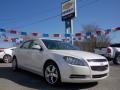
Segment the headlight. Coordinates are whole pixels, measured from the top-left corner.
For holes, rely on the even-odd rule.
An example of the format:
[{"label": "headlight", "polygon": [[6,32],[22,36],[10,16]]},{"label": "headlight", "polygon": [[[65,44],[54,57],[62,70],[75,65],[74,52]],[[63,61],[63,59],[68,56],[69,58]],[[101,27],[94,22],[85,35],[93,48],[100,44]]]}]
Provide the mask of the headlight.
[{"label": "headlight", "polygon": [[88,66],[87,62],[84,61],[86,60],[80,59],[75,58],[73,57],[65,56],[63,57],[66,63],[67,62],[68,64],[77,65],[84,66]]}]

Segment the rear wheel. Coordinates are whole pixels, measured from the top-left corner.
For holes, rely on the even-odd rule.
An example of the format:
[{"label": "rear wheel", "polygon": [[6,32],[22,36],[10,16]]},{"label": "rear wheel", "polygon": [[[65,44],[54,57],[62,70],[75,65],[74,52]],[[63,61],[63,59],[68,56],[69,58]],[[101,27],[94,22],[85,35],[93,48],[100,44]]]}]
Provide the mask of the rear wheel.
[{"label": "rear wheel", "polygon": [[17,71],[18,69],[17,59],[15,58],[13,58],[12,63],[12,69],[13,71]]},{"label": "rear wheel", "polygon": [[113,61],[114,64],[120,65],[120,52],[119,55],[118,53]]},{"label": "rear wheel", "polygon": [[5,63],[10,63],[12,59],[12,57],[10,55],[6,54],[5,56],[4,54],[3,61]]},{"label": "rear wheel", "polygon": [[55,63],[51,62],[50,62],[46,64],[44,70],[44,77],[47,83],[51,85],[58,85],[56,84],[60,83],[60,75],[58,67]]}]

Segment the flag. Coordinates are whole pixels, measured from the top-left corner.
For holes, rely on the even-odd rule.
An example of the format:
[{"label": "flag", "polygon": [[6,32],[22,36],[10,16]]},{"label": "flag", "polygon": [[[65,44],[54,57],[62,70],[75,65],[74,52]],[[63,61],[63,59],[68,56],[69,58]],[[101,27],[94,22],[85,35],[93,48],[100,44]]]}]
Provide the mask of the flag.
[{"label": "flag", "polygon": [[11,38],[12,42],[16,42],[16,38]]},{"label": "flag", "polygon": [[53,37],[61,37],[61,34],[53,34]]},{"label": "flag", "polygon": [[20,35],[27,35],[27,32],[20,32]]},{"label": "flag", "polygon": [[49,37],[49,34],[44,34],[41,36],[45,37]]},{"label": "flag", "polygon": [[120,27],[117,27],[112,30],[119,31],[120,29]]},{"label": "flag", "polygon": [[6,42],[11,41],[11,37],[8,37],[4,38],[4,41]]},{"label": "flag", "polygon": [[69,37],[68,39],[63,39],[64,42],[69,42],[70,41]]},{"label": "flag", "polygon": [[111,29],[107,29],[106,31],[105,29],[105,35],[108,35],[111,31]]},{"label": "flag", "polygon": [[17,31],[15,30],[10,30],[10,33],[13,34],[17,34]]},{"label": "flag", "polygon": [[70,37],[72,35],[68,34],[65,34],[65,37]]},{"label": "flag", "polygon": [[32,36],[38,36],[38,33],[32,33]]},{"label": "flag", "polygon": [[86,32],[86,36],[91,36],[91,32]]},{"label": "flag", "polygon": [[4,34],[1,35],[2,38],[6,38],[7,36]]},{"label": "flag", "polygon": [[6,32],[6,30],[4,29],[0,29],[0,32]]},{"label": "flag", "polygon": [[74,36],[73,40],[76,41],[76,38]]},{"label": "flag", "polygon": [[81,33],[77,33],[76,32],[75,37],[81,37],[82,34]]},{"label": "flag", "polygon": [[79,37],[78,39],[80,42],[81,38],[81,37]]},{"label": "flag", "polygon": [[97,35],[101,35],[101,31],[99,30],[97,30],[96,33]]}]

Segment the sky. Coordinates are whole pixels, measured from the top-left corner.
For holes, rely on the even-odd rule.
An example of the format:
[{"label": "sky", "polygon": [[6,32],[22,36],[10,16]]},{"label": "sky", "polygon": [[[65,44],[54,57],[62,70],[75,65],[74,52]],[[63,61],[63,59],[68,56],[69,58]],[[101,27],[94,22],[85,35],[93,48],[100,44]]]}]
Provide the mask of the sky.
[{"label": "sky", "polygon": [[[0,0],[0,28],[11,29],[13,29],[17,31],[34,32],[43,33],[53,34],[56,33],[64,34],[65,32],[65,23],[61,21],[61,16],[59,16],[55,17],[53,16],[60,15],[61,13],[61,3],[67,0]],[[83,30],[82,27],[84,25],[91,24],[96,25],[104,30],[114,28],[120,26],[120,0],[77,0],[77,16],[73,21],[74,31],[75,33],[80,32]],[[113,42],[120,42],[119,38],[120,34],[120,31],[116,31],[118,32],[112,32],[110,35],[112,43]],[[0,47],[7,47],[11,45],[13,44],[11,44],[5,43],[1,41],[0,42]],[[54,18],[47,20],[45,19],[50,18],[48,17],[54,17]]]}]

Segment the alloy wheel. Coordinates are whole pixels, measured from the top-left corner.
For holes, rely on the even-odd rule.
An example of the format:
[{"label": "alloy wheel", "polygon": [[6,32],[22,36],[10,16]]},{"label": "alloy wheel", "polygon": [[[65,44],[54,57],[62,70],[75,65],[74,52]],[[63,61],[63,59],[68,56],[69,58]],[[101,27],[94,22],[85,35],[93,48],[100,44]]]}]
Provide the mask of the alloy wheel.
[{"label": "alloy wheel", "polygon": [[49,65],[45,68],[45,72],[44,75],[45,73],[45,78],[48,83],[53,85],[56,84],[59,79],[59,73],[57,67],[53,64],[54,65]]},{"label": "alloy wheel", "polygon": [[117,64],[120,65],[120,55],[118,55],[116,59]]},{"label": "alloy wheel", "polygon": [[5,63],[9,63],[11,60],[11,56],[9,55],[5,55],[3,59],[3,60]]}]

